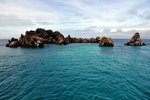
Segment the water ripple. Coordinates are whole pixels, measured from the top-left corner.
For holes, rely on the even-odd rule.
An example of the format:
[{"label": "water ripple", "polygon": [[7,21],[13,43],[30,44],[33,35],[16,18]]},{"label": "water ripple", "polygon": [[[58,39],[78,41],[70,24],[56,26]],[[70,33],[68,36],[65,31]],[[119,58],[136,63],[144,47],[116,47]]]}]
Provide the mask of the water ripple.
[{"label": "water ripple", "polygon": [[25,49],[18,48],[14,49],[10,49],[0,46],[1,49],[0,54],[0,100],[37,100],[35,99],[44,100],[50,99],[53,100],[114,100],[139,100],[143,99],[146,100],[150,99],[150,70],[149,63],[150,56],[148,51],[150,51],[150,46],[138,47],[139,48],[133,47],[124,46],[119,43],[113,48],[101,48],[96,45],[98,44],[72,44],[65,46],[57,46],[55,45],[47,46],[43,49]]}]

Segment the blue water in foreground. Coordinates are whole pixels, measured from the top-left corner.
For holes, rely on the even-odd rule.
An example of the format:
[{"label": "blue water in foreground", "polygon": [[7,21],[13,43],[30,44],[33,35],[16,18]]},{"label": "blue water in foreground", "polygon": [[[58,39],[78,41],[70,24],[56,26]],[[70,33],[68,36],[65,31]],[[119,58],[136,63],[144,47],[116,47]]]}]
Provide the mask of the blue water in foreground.
[{"label": "blue water in foreground", "polygon": [[[53,45],[45,45],[45,48],[7,48],[4,46],[7,41],[5,40],[0,40],[0,100],[150,100],[150,45],[137,47],[126,46],[122,45],[128,40],[115,40],[115,47],[99,47],[98,44],[84,44],[70,44],[65,46]],[[145,40],[146,42],[150,44],[150,40]]]}]

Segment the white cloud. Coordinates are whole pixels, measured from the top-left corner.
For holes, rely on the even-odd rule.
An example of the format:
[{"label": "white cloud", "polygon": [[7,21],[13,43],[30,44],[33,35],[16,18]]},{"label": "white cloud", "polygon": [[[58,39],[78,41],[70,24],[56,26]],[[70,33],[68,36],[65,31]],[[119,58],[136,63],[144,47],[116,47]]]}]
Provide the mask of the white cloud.
[{"label": "white cloud", "polygon": [[21,18],[14,15],[1,15],[0,13],[0,27],[4,27],[13,26],[24,26],[33,25],[32,21],[28,19]]},{"label": "white cloud", "polygon": [[[135,30],[143,32],[147,34],[148,34],[147,31],[150,30],[150,25],[147,23],[150,23],[150,16],[149,11],[150,7],[149,4],[149,0],[124,0],[126,1],[120,0],[93,0],[95,1],[87,0],[23,0],[25,1],[19,0],[1,0],[0,3],[0,12],[1,10],[0,19],[0,26],[1,30],[0,34],[3,33],[3,32],[7,34],[13,30],[7,31],[9,27],[10,28],[14,28],[13,32],[16,33],[19,31],[24,30],[29,30],[32,28],[34,29],[38,27],[47,28],[45,29],[61,30],[66,34],[70,32],[75,35],[82,37],[83,36],[101,35],[101,33],[115,37],[119,37],[120,35],[120,38],[124,37],[124,32],[130,32],[130,30]],[[121,28],[121,31],[117,30]],[[115,33],[119,32],[118,35]],[[0,36],[2,39],[1,34]]]}]

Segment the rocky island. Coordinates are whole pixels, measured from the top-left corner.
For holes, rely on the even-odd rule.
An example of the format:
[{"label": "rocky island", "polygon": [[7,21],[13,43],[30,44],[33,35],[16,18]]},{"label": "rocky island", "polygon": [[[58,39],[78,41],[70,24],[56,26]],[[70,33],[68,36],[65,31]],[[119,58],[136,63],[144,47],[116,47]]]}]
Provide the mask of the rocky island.
[{"label": "rocky island", "polygon": [[146,45],[144,42],[143,43],[140,37],[140,34],[139,33],[135,33],[133,37],[131,38],[129,42],[125,43],[125,45],[130,46],[141,46]]},{"label": "rocky island", "polygon": [[[27,31],[26,31],[24,36],[22,33],[19,39],[13,38],[10,39],[6,45],[6,47],[36,47],[43,48],[44,46],[44,44],[53,44],[62,45],[66,45],[70,43],[99,43],[99,46],[109,47],[113,47],[114,45],[114,43],[112,39],[107,37],[101,37],[103,38],[98,37],[94,38],[80,38],[72,37],[69,35],[66,37],[62,36],[64,35],[62,34],[58,31],[46,30],[41,28],[37,28],[34,32],[33,30]],[[147,45],[144,42],[143,43],[140,37],[140,34],[139,33],[135,33],[133,37],[131,38],[129,42],[125,43],[125,45],[132,46],[140,46]]]},{"label": "rocky island", "polygon": [[38,47],[43,48],[44,46],[44,44],[51,44],[66,45],[69,43],[99,43],[100,39],[100,37],[93,38],[87,39],[89,38],[79,38],[71,37],[69,34],[68,37],[64,37],[59,31],[54,31],[54,32],[51,30],[47,30],[40,28],[36,29],[34,32],[33,30],[27,31],[26,30],[25,35],[21,34],[20,38],[18,39],[13,38],[7,41],[9,42],[6,45],[6,47]]},{"label": "rocky island", "polygon": [[111,38],[103,37],[102,37],[99,42],[99,46],[103,46],[110,47],[114,46],[114,43]]}]

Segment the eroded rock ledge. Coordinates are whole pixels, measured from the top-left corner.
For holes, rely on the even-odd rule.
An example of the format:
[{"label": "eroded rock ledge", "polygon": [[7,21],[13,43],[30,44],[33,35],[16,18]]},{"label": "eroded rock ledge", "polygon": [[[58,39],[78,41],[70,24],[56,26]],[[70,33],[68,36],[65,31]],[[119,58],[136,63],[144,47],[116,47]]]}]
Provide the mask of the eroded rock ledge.
[{"label": "eroded rock ledge", "polygon": [[9,42],[6,45],[6,47],[40,47],[40,48],[44,47],[44,44],[52,44],[65,45],[69,43],[99,43],[100,39],[100,37],[92,38],[89,39],[85,38],[75,38],[74,36],[74,38],[69,35],[67,36],[69,37],[65,37],[58,31],[54,31],[54,32],[51,30],[47,30],[40,28],[36,29],[34,32],[33,30],[27,31],[26,30],[25,35],[21,34],[20,38],[18,39],[13,38],[7,41]]}]

